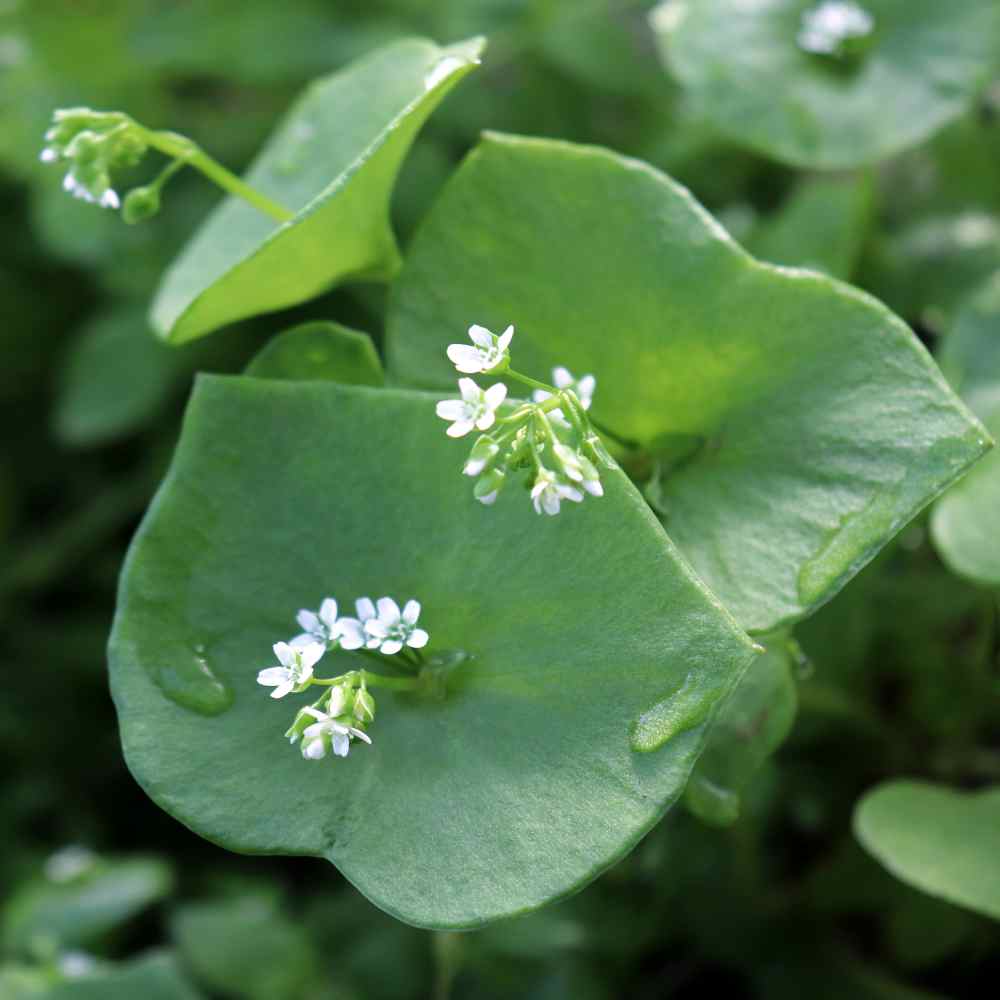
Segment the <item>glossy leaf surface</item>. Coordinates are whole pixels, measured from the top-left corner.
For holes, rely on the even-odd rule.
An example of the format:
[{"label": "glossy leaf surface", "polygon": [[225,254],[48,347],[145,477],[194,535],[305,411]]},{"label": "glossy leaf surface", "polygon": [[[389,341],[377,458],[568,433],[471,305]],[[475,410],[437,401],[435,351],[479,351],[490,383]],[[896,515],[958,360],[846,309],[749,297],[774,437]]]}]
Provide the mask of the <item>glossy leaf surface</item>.
[{"label": "glossy leaf surface", "polygon": [[[607,495],[551,518],[539,518],[514,488],[489,509],[475,502],[460,471],[465,449],[445,435],[429,394],[333,385],[203,376],[194,394],[172,470],[139,531],[124,572],[111,647],[111,675],[126,757],[135,776],[157,802],[197,832],[236,851],[326,856],[375,903],[410,923],[458,928],[525,911],[579,888],[624,854],[681,793],[715,708],[753,656],[751,644],[684,565],[631,484],[621,473],[607,473]],[[269,662],[271,643],[295,632],[294,612],[332,594],[347,608],[356,596],[419,598],[422,624],[432,635],[427,655],[466,655],[453,669],[428,673],[419,693],[379,693],[373,743],[342,759],[308,762],[281,737],[302,697],[276,702],[255,682],[255,671]],[[639,718],[662,713],[682,689],[685,712],[647,753],[630,749]],[[334,674],[359,662],[341,652],[323,663]]]},{"label": "glossy leaf surface", "polygon": [[763,265],[744,253],[683,188],[649,166],[596,148],[490,134],[460,167],[415,240],[390,302],[386,345],[390,375],[413,384],[444,387],[456,377],[444,350],[474,322],[498,330],[514,322],[514,368],[544,378],[555,364],[598,377],[592,412],[598,421],[639,444],[643,452],[627,459],[639,473],[662,478],[657,492],[667,531],[703,579],[748,630],[764,632],[802,617],[835,593],[895,532],[987,449],[987,435],[945,385],[929,356],[903,323],[872,298],[821,275]]},{"label": "glossy leaf surface", "polygon": [[315,321],[302,324],[271,339],[249,364],[246,374],[259,378],[295,380],[327,380],[347,384],[378,386],[385,382],[380,359],[369,336],[332,322]]},{"label": "glossy leaf surface", "polygon": [[654,11],[651,20],[670,71],[691,91],[703,113],[725,134],[775,158],[800,166],[838,168],[876,162],[920,142],[967,109],[978,92],[988,83],[1000,49],[1000,8],[989,0],[906,0],[865,0],[859,5],[875,20],[867,51],[854,60],[809,52],[799,42],[807,12],[822,5],[796,0],[668,0]]},{"label": "glossy leaf surface", "polygon": [[1000,920],[1000,789],[996,786],[976,792],[963,792],[918,781],[896,781],[885,783],[867,794],[859,803],[854,816],[854,832],[864,847],[899,879],[927,893]]},{"label": "glossy leaf surface", "polygon": [[454,84],[476,65],[483,42],[477,39],[444,48],[423,40],[407,40],[389,46],[311,85],[289,112],[245,176],[249,184],[296,214],[290,221],[280,225],[238,198],[228,198],[215,210],[165,275],[152,308],[152,322],[162,337],[179,344],[236,320],[300,303],[348,276],[385,280],[398,268],[399,256],[388,218],[389,201],[400,164],[422,123]]}]

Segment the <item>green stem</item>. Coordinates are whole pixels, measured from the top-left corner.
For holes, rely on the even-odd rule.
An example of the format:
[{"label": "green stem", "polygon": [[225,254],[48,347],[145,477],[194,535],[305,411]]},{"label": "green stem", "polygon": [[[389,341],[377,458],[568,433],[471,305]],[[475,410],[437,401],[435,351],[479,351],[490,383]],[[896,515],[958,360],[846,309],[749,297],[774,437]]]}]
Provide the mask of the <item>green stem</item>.
[{"label": "green stem", "polygon": [[294,213],[269,198],[246,183],[212,158],[192,141],[176,133],[161,131],[152,131],[135,122],[134,126],[149,146],[198,170],[224,190],[244,200],[255,208],[279,223],[284,223],[294,218]]},{"label": "green stem", "polygon": [[547,392],[554,396],[558,394],[558,390],[554,387],[517,372],[512,369],[508,368],[503,374],[533,388]]},{"label": "green stem", "polygon": [[399,690],[414,690],[420,682],[419,678],[413,677],[390,677],[362,669],[362,670],[351,671],[333,678],[312,678],[312,683],[321,686],[330,687],[348,683],[352,684],[356,680],[368,686]]}]

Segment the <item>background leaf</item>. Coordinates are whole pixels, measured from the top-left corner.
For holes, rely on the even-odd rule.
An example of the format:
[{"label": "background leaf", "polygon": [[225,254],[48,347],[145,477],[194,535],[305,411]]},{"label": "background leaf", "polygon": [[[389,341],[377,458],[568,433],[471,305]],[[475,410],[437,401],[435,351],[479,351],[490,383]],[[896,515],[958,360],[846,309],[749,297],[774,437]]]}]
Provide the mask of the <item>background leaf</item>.
[{"label": "background leaf", "polygon": [[890,781],[869,792],[857,805],[854,820],[854,832],[865,848],[899,879],[925,892],[1000,920],[1000,786],[976,792],[961,792],[923,782]]},{"label": "background leaf", "polygon": [[378,386],[385,382],[380,359],[369,336],[332,322],[312,321],[283,332],[270,340],[252,360],[246,370],[247,375],[260,378],[296,380],[328,380],[346,384]]},{"label": "background leaf", "polygon": [[966,110],[974,97],[987,83],[1000,53],[1000,7],[982,0],[954,0],[945,6],[936,0],[865,0],[861,5],[876,21],[871,47],[854,66],[803,50],[797,42],[804,13],[820,5],[802,0],[700,0],[693,2],[666,1],[651,15],[668,67],[693,94],[706,117],[726,134],[766,154],[801,167],[840,168],[875,162],[921,141]]},{"label": "background leaf", "polygon": [[[735,683],[752,654],[749,642],[683,565],[631,484],[619,473],[608,473],[607,496],[551,519],[538,519],[525,496],[505,495],[489,510],[475,502],[460,472],[464,449],[444,435],[430,395],[334,385],[210,377],[199,380],[174,466],[131,550],[111,646],[112,683],[128,765],[150,795],[200,834],[238,851],[324,855],[377,905],[418,926],[464,927],[531,909],[580,887],[629,850],[679,794],[702,745],[713,708]],[[445,675],[447,697],[379,695],[374,743],[343,759],[311,766],[281,736],[294,709],[275,702],[255,683],[255,671],[268,660],[270,644],[292,630],[295,611],[333,593],[349,608],[353,596],[386,594],[422,600],[431,653],[461,650],[470,658]],[[682,689],[685,709],[653,753],[631,750],[629,736],[641,716],[668,704]],[[609,626],[607,593],[619,594],[622,618]],[[357,661],[338,653],[329,669]]]},{"label": "background leaf", "polygon": [[474,322],[499,330],[514,322],[514,368],[544,378],[557,363],[598,377],[593,412],[597,420],[641,445],[643,454],[624,457],[635,474],[663,478],[657,492],[667,531],[705,581],[748,630],[761,633],[804,616],[835,593],[896,531],[989,447],[985,433],[949,391],[924,350],[901,322],[871,298],[821,276],[777,270],[747,256],[685,190],[646,165],[603,150],[492,134],[464,161],[416,237],[390,300],[386,345],[389,374],[412,384],[444,386],[455,378],[444,349]]}]

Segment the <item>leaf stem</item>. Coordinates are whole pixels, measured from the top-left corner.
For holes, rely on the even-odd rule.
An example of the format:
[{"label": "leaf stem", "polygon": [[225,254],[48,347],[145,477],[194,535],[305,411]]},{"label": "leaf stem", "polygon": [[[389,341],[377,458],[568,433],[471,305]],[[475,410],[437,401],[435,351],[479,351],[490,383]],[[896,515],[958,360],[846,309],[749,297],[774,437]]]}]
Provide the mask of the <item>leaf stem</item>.
[{"label": "leaf stem", "polygon": [[279,223],[284,223],[294,218],[294,213],[271,199],[245,182],[211,157],[192,141],[184,136],[172,132],[150,130],[134,122],[134,127],[149,146],[164,154],[198,170],[224,190],[244,200],[256,209]]}]

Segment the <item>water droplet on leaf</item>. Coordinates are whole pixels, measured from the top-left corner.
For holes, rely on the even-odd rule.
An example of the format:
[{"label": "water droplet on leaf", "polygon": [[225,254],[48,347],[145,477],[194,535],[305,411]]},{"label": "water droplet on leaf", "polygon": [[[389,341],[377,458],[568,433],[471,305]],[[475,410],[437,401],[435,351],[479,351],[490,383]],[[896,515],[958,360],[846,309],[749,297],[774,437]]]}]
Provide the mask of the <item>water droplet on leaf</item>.
[{"label": "water droplet on leaf", "polygon": [[214,673],[206,656],[204,645],[197,645],[188,653],[157,664],[151,671],[154,682],[168,698],[185,708],[205,715],[214,716],[226,711],[233,703],[233,692],[225,682]]},{"label": "water droplet on leaf", "polygon": [[630,745],[633,750],[641,752],[650,752],[658,749],[674,737],[698,725],[706,719],[714,703],[708,692],[701,687],[693,673],[687,675],[683,683],[669,696],[658,702],[640,716],[633,728]]}]

